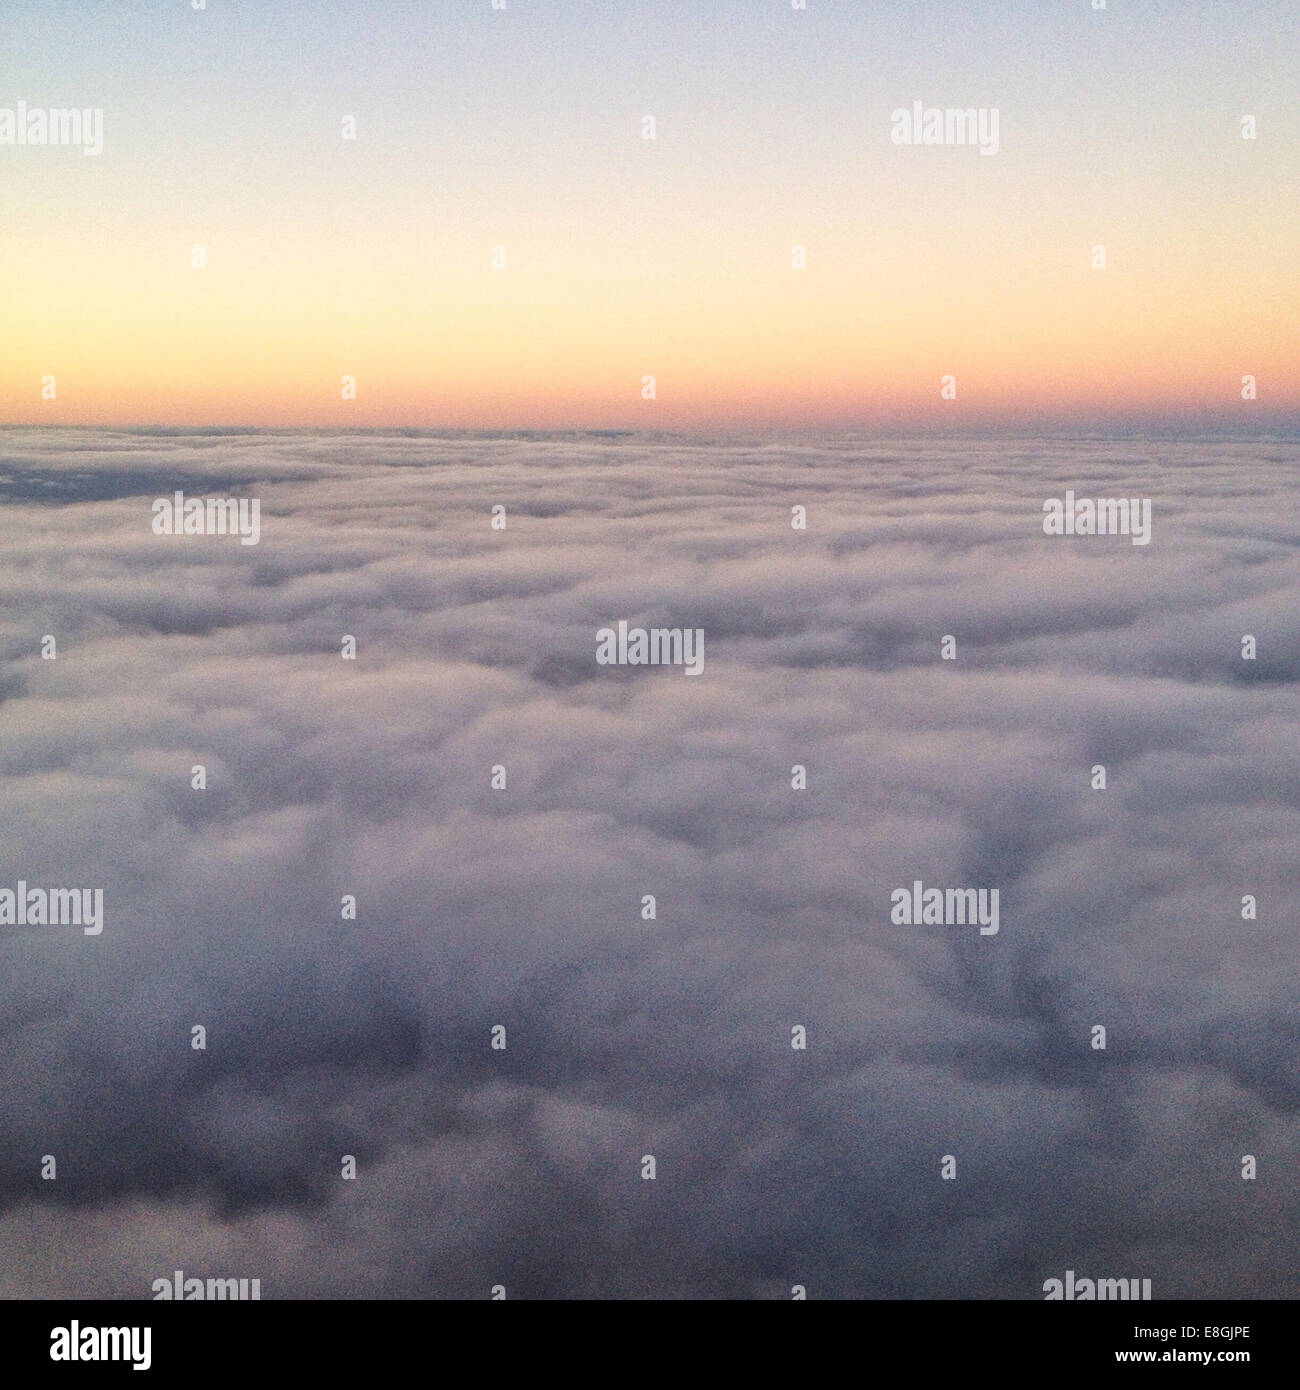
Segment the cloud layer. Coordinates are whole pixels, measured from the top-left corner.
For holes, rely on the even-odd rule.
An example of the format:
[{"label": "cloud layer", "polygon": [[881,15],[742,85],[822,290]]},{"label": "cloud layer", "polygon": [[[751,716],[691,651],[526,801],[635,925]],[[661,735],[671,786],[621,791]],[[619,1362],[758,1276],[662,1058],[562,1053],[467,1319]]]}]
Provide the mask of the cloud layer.
[{"label": "cloud layer", "polygon": [[[0,1095],[0,1296],[145,1297],[170,1272],[260,1277],[265,1297],[557,1297],[845,1297],[1035,1297],[1061,1273],[1151,1278],[1156,1298],[1293,1296],[1300,1096],[1295,847],[1300,840],[1300,525],[1291,506],[1300,454],[1294,442],[715,442],[657,438],[7,432],[0,435],[0,773],[0,881],[105,889],[103,936],[52,926],[0,928],[0,1008],[9,1078]],[[597,666],[595,630],[618,620],[705,629],[705,674]],[[175,491],[261,498],[261,543],[152,535],[150,501]],[[1043,535],[1042,502],[1065,494],[1152,498],[1152,543]],[[1000,889],[1001,930],[891,924],[890,893],[913,882]]]}]

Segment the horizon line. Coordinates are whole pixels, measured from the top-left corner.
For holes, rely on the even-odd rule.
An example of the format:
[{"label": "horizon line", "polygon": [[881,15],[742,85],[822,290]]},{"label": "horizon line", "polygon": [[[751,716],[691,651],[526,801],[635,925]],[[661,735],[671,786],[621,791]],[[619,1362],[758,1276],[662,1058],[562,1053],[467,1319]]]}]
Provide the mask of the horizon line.
[{"label": "horizon line", "polygon": [[94,431],[148,436],[219,435],[352,435],[418,437],[454,437],[581,436],[593,438],[663,438],[687,440],[714,437],[754,436],[777,439],[817,436],[873,436],[883,439],[914,438],[978,438],[1045,435],[1087,438],[1176,438],[1207,434],[1240,439],[1300,436],[1300,415],[1287,415],[1250,424],[1214,418],[1179,423],[1167,420],[1116,420],[1087,425],[1065,418],[997,423],[889,425],[842,422],[804,425],[761,423],[745,426],[732,423],[691,427],[576,425],[513,425],[445,426],[405,424],[365,425],[296,424],[116,422],[41,422],[17,420],[0,421],[0,431]]}]

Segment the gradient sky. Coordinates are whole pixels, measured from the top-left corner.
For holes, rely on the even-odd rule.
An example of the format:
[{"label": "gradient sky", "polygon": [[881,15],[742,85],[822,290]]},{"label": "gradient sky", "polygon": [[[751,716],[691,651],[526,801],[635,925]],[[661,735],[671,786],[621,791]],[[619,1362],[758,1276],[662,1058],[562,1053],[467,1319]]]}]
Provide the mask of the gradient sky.
[{"label": "gradient sky", "polygon": [[[1271,426],[1300,421],[1297,31],[1291,1],[1202,4],[1041,0],[996,4],[823,0],[642,0],[638,3],[454,0],[383,4],[241,0],[44,3],[8,0],[0,17],[0,106],[90,106],[105,110],[105,152],[0,147],[0,421],[24,423],[666,427],[998,424],[1025,421],[1198,420]],[[892,145],[890,111],[913,103],[1000,109],[1001,153]],[[939,400],[942,374],[957,375],[958,401]],[[1240,401],[1243,374],[1258,376],[1259,401]],[[641,400],[642,374],[657,376],[658,399]],[[342,375],[357,377],[358,400],[340,399]],[[1089,268],[1095,243],[1107,246],[1108,270]],[[1258,140],[1240,138],[1242,115],[1258,118]],[[808,270],[791,270],[793,245],[807,246]],[[207,247],[208,270],[190,269],[193,245]],[[44,375],[57,376],[57,400],[39,398]],[[641,139],[643,114],[656,116],[658,139]],[[357,117],[358,140],[341,139],[343,116]],[[489,267],[499,243],[508,268]]]}]

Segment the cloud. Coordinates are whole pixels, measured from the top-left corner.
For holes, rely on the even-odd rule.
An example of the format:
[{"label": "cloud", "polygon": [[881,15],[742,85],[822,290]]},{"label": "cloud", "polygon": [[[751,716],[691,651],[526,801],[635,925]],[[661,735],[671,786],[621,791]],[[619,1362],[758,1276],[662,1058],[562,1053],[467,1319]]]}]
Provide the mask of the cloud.
[{"label": "cloud", "polygon": [[[0,1018],[11,1076],[0,1100],[0,1295],[143,1297],[172,1270],[262,1278],[264,1296],[529,1296],[775,1296],[1035,1297],[1062,1270],[1151,1278],[1157,1298],[1288,1295],[1300,1081],[1294,1004],[1300,535],[1284,497],[1298,460],[1291,442],[703,442],[662,437],[204,434],[10,430],[1,435],[0,765],[6,788],[0,881],[104,887],[106,928],[2,927]],[[705,675],[596,665],[595,629],[617,620],[705,629]],[[152,535],[149,502],[174,490],[261,498],[261,543]],[[1078,495],[1152,497],[1153,542],[1044,536],[1042,501]],[[1001,931],[892,925],[889,893],[920,878],[928,885],[998,887]]]}]

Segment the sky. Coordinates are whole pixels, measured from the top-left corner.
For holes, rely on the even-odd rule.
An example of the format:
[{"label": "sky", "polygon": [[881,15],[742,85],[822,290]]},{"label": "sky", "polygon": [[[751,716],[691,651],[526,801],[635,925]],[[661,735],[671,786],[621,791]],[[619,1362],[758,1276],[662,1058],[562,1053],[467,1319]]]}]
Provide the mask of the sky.
[{"label": "sky", "polygon": [[[1295,442],[774,441],[689,446],[652,438],[432,438],[6,429],[0,473],[0,882],[104,889],[102,928],[0,926],[0,1297],[149,1298],[157,1278],[260,1278],[263,1298],[350,1297],[697,1298],[1039,1298],[1051,1278],[1150,1278],[1153,1299],[1295,1297],[1300,1093],[1296,844],[1300,842],[1300,517],[1276,500],[1296,487]],[[704,672],[598,665],[597,629],[620,620],[704,628]],[[153,501],[174,491],[260,498],[260,539],[153,534]],[[916,881],[1000,891],[999,932],[893,921],[893,891]],[[1151,499],[1151,538],[1045,535],[1042,503],[1066,494]]]},{"label": "sky", "polygon": [[[103,151],[0,144],[0,421],[12,423],[521,428],[983,429],[1026,424],[1203,423],[1242,429],[1293,427],[1300,419],[1299,272],[1297,30],[1290,0],[1207,4],[1021,0],[1000,4],[758,0],[662,0],[601,4],[539,0],[352,3],[42,3],[8,0],[0,17],[0,106],[102,108]],[[999,112],[999,149],[894,144],[890,113],[913,104]],[[1257,400],[1241,399],[1245,375],[1256,378]]]}]

